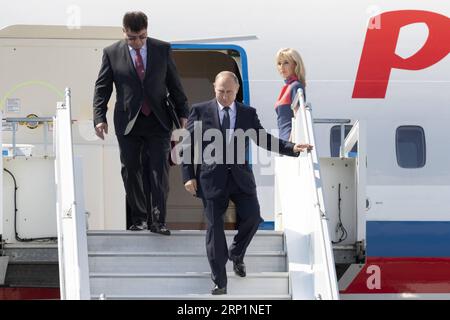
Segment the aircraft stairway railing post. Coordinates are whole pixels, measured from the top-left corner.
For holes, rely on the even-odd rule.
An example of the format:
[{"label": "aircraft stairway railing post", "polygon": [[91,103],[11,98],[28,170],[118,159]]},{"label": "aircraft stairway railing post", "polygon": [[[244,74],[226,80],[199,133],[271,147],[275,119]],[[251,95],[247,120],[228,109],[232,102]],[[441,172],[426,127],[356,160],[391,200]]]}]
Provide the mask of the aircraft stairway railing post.
[{"label": "aircraft stairway railing post", "polygon": [[[329,237],[327,218],[324,206],[319,160],[316,146],[309,152],[302,152],[298,158],[284,157],[277,158],[275,163],[276,195],[279,199],[279,203],[286,240],[290,280],[290,292],[293,299],[325,299],[330,300],[339,299],[338,287],[331,241]],[[294,113],[292,132],[293,142],[315,145],[314,133],[311,106],[304,103],[303,92],[300,88],[292,105]]]},{"label": "aircraft stairway railing post", "polygon": [[68,300],[81,300],[90,299],[89,271],[88,264],[87,244],[86,221],[82,185],[83,187],[81,159],[73,157],[72,121],[71,116],[71,96],[70,89],[66,88],[65,93],[65,102],[58,102],[55,122],[55,146],[56,150],[55,157],[55,177],[57,189],[57,211],[58,247],[61,299]]}]

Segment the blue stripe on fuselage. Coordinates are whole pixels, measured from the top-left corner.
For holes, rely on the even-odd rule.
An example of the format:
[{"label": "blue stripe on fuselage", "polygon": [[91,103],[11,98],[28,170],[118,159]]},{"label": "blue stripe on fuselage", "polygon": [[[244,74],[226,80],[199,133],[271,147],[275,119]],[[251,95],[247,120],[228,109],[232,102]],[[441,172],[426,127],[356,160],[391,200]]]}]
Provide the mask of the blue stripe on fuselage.
[{"label": "blue stripe on fuselage", "polygon": [[450,257],[450,221],[368,221],[366,225],[367,243],[367,256],[374,257]]}]

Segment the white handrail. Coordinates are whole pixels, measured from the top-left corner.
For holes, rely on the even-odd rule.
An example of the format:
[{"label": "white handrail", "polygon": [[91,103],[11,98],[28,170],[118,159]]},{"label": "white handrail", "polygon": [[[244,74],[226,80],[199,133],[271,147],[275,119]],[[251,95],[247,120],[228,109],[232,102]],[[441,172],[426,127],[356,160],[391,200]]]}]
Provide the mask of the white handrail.
[{"label": "white handrail", "polygon": [[59,102],[57,108],[55,123],[56,148],[55,159],[55,176],[57,188],[57,211],[58,245],[60,284],[61,299],[77,300],[82,299],[90,299],[89,274],[87,255],[87,240],[84,202],[81,181],[82,174],[81,163],[73,158],[73,151],[71,117],[71,102],[70,89],[67,88],[65,92],[65,103]]},{"label": "white handrail", "polygon": [[309,169],[311,186],[312,190],[313,202],[316,208],[316,216],[320,218],[320,235],[317,239],[322,242],[321,244],[321,250],[318,250],[322,256],[321,260],[325,262],[327,272],[323,275],[329,278],[325,281],[327,292],[327,299],[339,299],[337,284],[337,280],[331,241],[329,237],[328,227],[324,204],[320,171],[320,167],[315,139],[312,115],[312,110],[310,105],[305,105],[303,91],[300,87],[297,94],[299,97],[301,117],[305,142],[316,147],[307,154],[308,160],[311,170]]},{"label": "white handrail", "polygon": [[314,138],[313,123],[310,106],[305,106],[303,91],[299,90],[294,100],[292,107],[296,116],[293,120],[292,135],[294,143],[308,143],[314,146],[313,151],[306,153],[301,153],[299,158],[283,157],[277,158],[275,169],[276,173],[276,196],[280,198],[280,210],[285,231],[291,286],[292,299],[339,299],[336,274],[331,241],[329,237],[328,228],[324,206],[320,173],[320,167]]},{"label": "white handrail", "polygon": [[353,125],[352,129],[350,131],[341,146],[342,150],[343,150],[342,153],[341,157],[347,157],[349,153],[358,141],[360,128],[360,122],[356,121]]}]

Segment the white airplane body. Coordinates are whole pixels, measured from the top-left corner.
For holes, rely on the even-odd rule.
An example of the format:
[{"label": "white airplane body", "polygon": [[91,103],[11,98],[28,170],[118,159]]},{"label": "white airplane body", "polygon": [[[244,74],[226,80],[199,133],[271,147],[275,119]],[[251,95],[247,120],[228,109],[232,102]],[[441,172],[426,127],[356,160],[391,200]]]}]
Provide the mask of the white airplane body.
[{"label": "white airplane body", "polygon": [[[89,227],[93,229],[119,229],[124,227],[124,193],[121,181],[116,139],[112,129],[104,143],[94,138],[92,128],[92,102],[94,83],[100,66],[102,49],[122,37],[120,26],[124,11],[141,10],[149,15],[149,36],[170,42],[191,104],[212,97],[211,79],[223,67],[235,67],[242,82],[242,101],[256,108],[264,128],[276,133],[276,116],[274,105],[283,83],[275,67],[275,54],[280,48],[291,47],[299,51],[306,66],[306,98],[312,105],[314,119],[350,119],[350,126],[358,120],[365,127],[366,141],[357,147],[365,149],[365,187],[354,186],[354,192],[364,190],[367,201],[364,210],[356,210],[347,222],[348,238],[341,244],[352,245],[362,244],[365,260],[349,263],[339,282],[341,297],[357,298],[444,297],[450,292],[450,201],[450,147],[447,131],[450,117],[450,4],[443,1],[379,1],[375,4],[369,1],[235,1],[129,1],[119,4],[103,1],[50,1],[30,2],[19,0],[5,3],[1,12],[0,63],[0,95],[4,117],[24,117],[32,113],[42,117],[51,117],[65,87],[71,87],[76,125],[74,143],[76,152],[85,159],[86,208],[90,212]],[[275,212],[273,167],[268,162],[253,164],[265,229],[274,229]],[[172,173],[169,206],[175,223],[201,223],[201,206],[184,193],[178,173]],[[333,123],[315,125],[316,147],[321,158],[333,161],[330,137]],[[55,232],[54,214],[40,219],[40,227],[22,220],[21,231],[31,237]],[[29,211],[42,198],[41,208],[53,213],[54,196],[46,193],[45,188],[30,197]],[[18,128],[17,142],[41,145],[42,134],[25,128]],[[3,239],[8,243],[16,243],[11,217],[3,213]],[[27,172],[37,180],[46,180],[52,169],[44,164],[38,164],[42,171]],[[190,205],[192,220],[183,220],[181,212]],[[10,183],[4,186],[3,199],[13,190]],[[112,124],[113,95],[109,105],[108,120]],[[12,212],[12,204],[4,200],[4,212]],[[4,167],[23,168],[23,164],[8,162]],[[4,142],[11,143],[11,132],[4,132]],[[380,269],[382,282],[373,281]],[[30,221],[38,218],[38,212],[30,214]],[[333,224],[331,238],[337,240]],[[47,187],[52,188],[52,180],[48,178]],[[95,194],[99,189],[101,201]]]}]

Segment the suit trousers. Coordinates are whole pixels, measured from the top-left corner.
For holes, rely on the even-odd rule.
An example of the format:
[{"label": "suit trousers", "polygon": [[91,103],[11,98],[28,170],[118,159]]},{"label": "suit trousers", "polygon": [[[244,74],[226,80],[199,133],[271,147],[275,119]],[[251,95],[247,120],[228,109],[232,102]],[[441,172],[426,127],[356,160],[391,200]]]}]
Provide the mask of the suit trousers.
[{"label": "suit trousers", "polygon": [[128,135],[117,135],[120,151],[121,169],[121,173],[126,193],[127,209],[127,228],[132,224],[139,224],[145,220],[148,224],[155,223],[164,224],[166,219],[166,205],[169,188],[169,168],[168,157],[170,150],[170,133],[161,126],[159,122],[153,114],[147,117],[140,113],[131,131]]},{"label": "suit trousers", "polygon": [[[207,256],[211,269],[211,275],[213,282],[220,287],[224,287],[227,285],[226,264],[228,260],[243,260],[246,250],[258,228],[259,225],[263,220],[260,215],[260,208],[256,193],[252,194],[245,194],[239,187],[229,170],[226,193],[223,197],[211,199],[203,199],[204,210],[207,222],[206,245]],[[224,229],[224,216],[229,204],[229,200],[232,200],[236,208],[236,214],[239,220],[238,231],[233,240],[231,245],[228,249]]]}]

